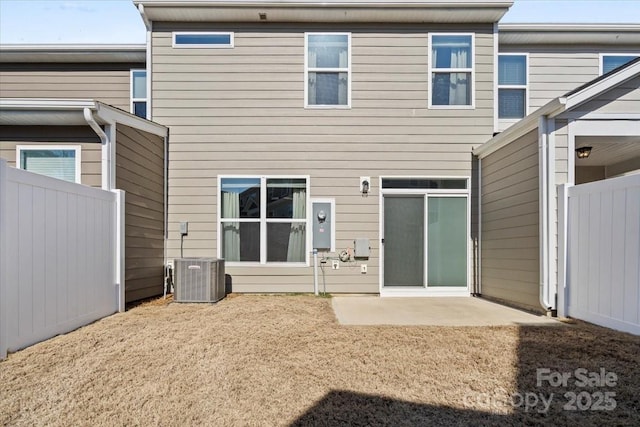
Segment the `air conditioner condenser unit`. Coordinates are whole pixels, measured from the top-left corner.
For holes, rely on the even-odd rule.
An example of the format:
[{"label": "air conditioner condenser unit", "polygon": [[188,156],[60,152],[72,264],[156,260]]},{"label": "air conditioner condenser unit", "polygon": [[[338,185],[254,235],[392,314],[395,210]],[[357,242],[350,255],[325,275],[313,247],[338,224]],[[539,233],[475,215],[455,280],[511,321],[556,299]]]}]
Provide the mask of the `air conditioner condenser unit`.
[{"label": "air conditioner condenser unit", "polygon": [[176,302],[216,302],[222,299],[226,296],[225,287],[225,268],[223,259],[207,258],[180,258],[175,260],[175,293],[174,297]]}]

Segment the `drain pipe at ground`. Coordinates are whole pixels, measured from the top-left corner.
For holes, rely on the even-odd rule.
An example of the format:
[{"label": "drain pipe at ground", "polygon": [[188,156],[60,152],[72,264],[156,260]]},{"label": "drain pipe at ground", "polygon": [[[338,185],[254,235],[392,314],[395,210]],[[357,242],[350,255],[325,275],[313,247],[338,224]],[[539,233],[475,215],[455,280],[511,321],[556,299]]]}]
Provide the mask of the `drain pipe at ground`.
[{"label": "drain pipe at ground", "polygon": [[319,295],[318,284],[318,250],[314,248],[312,254],[313,252],[314,264],[314,293],[317,297]]}]

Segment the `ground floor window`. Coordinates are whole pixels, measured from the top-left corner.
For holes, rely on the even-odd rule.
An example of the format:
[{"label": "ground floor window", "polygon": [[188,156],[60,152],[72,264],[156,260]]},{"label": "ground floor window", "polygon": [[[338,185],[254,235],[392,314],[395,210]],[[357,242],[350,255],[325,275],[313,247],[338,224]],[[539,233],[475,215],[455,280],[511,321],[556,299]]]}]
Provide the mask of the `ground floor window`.
[{"label": "ground floor window", "polygon": [[246,177],[230,176],[219,178],[219,255],[228,263],[253,263],[257,264],[278,263],[307,263],[307,234],[309,181],[308,177]]},{"label": "ground floor window", "polygon": [[16,150],[17,154],[16,164],[18,168],[63,180],[80,183],[80,146],[39,146],[18,146]]}]

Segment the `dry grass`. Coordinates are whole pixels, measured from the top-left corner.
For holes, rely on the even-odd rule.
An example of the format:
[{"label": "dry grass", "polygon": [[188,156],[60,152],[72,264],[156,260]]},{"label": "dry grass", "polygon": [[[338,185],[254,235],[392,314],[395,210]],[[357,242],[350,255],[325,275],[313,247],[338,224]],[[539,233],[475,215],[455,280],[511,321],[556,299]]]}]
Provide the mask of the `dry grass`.
[{"label": "dry grass", "polygon": [[[16,353],[0,364],[0,425],[249,425],[253,426],[304,425],[640,425],[640,374],[638,370],[640,338],[577,322],[566,327],[347,327],[336,324],[329,300],[304,296],[240,296],[212,305],[149,303]],[[619,375],[617,386],[582,389],[572,382],[565,388],[537,387],[535,369],[539,367],[564,372],[582,367],[594,372],[604,368]],[[612,411],[564,411],[565,391],[615,392],[616,409]],[[517,393],[555,393],[549,412],[540,415],[541,404],[527,411],[504,402]]]}]

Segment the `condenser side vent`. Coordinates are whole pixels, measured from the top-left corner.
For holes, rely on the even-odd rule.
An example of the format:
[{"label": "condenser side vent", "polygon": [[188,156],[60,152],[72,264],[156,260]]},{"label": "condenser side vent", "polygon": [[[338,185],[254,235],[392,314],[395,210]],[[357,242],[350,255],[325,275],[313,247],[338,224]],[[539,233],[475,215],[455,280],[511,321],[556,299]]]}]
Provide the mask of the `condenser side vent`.
[{"label": "condenser side vent", "polygon": [[223,259],[205,258],[181,258],[175,260],[175,301],[180,302],[216,302],[222,299],[226,296],[225,289],[225,271]]}]

